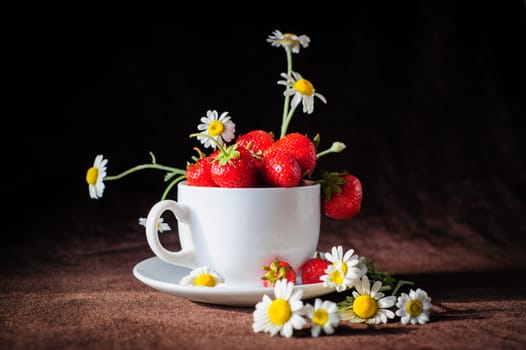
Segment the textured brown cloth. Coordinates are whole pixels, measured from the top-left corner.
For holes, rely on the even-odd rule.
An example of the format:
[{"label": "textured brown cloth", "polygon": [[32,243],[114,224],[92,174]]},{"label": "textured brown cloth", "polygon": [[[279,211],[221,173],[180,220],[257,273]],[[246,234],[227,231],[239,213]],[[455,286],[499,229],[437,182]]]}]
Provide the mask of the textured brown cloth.
[{"label": "textured brown cloth", "polygon": [[[43,225],[3,242],[2,275],[0,286],[0,343],[2,349],[197,349],[299,349],[304,348],[322,349],[523,349],[526,343],[526,296],[524,240],[486,237],[474,228],[453,217],[431,215],[440,208],[429,206],[430,214],[422,220],[406,215],[400,210],[388,216],[368,215],[367,205],[357,217],[343,221],[323,219],[319,248],[325,251],[338,244],[355,249],[358,254],[375,259],[378,269],[394,273],[395,277],[415,281],[415,286],[427,291],[432,298],[433,308],[430,322],[424,325],[402,325],[398,317],[384,325],[370,326],[342,323],[331,336],[311,337],[308,328],[295,332],[291,338],[252,332],[252,307],[233,307],[198,303],[153,289],[137,280],[132,274],[134,265],[153,255],[147,246],[142,228],[135,221],[150,204],[138,198],[120,199],[118,204],[96,203],[90,206],[61,208],[39,218],[40,223],[54,222],[47,227]],[[334,293],[321,298],[341,300],[342,294]],[[176,234],[165,233],[166,244],[175,239]],[[133,207],[124,212],[123,203],[135,203]]]}]

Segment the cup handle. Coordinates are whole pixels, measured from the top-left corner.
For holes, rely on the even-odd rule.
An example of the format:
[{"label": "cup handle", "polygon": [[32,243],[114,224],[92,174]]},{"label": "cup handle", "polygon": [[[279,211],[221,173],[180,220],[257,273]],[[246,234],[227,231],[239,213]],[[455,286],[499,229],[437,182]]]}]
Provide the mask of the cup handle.
[{"label": "cup handle", "polygon": [[170,251],[163,247],[159,239],[158,228],[158,222],[162,214],[166,211],[171,211],[175,216],[179,223],[187,223],[188,219],[189,211],[187,207],[172,200],[163,200],[156,203],[149,211],[146,222],[146,233],[147,241],[154,254],[167,263],[188,267],[195,267],[195,251],[191,237],[188,236],[179,232],[179,241],[182,249],[178,251]]}]

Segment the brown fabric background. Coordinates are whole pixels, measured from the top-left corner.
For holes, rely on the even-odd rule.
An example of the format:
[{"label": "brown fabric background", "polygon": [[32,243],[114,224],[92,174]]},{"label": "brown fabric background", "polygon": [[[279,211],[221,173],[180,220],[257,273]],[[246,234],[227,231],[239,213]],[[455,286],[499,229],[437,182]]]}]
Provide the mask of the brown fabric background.
[{"label": "brown fabric background", "polygon": [[[266,15],[263,10],[239,7],[231,13],[222,8],[189,8],[163,9],[143,4],[132,7],[88,4],[18,6],[8,15],[12,21],[4,53],[7,60],[7,86],[12,86],[6,97],[2,143],[3,159],[1,196],[3,203],[0,254],[0,349],[524,349],[526,345],[526,180],[526,148],[524,143],[526,14],[524,0],[501,2],[442,1],[348,4],[344,7],[285,10]],[[363,180],[364,198],[361,214],[349,221],[322,220],[319,250],[328,250],[338,243],[376,261],[377,267],[428,291],[435,306],[428,325],[404,326],[395,320],[379,326],[341,324],[334,335],[312,339],[306,329],[289,339],[251,331],[253,308],[226,307],[196,303],[151,289],[133,277],[134,265],[152,255],[138,221],[159,198],[164,188],[160,173],[142,173],[107,185],[103,199],[91,201],[83,176],[97,154],[108,157],[110,174],[150,161],[148,152],[153,150],[159,163],[182,166],[190,157],[196,144],[185,136],[194,131],[197,119],[209,109],[228,110],[241,133],[254,128],[278,128],[281,105],[280,90],[275,83],[284,67],[284,54],[264,41],[274,29],[310,35],[312,45],[295,58],[298,70],[312,80],[329,103],[316,103],[313,116],[295,116],[290,130],[321,134],[325,146],[338,139],[349,146],[343,154],[322,158],[317,169],[348,170]],[[166,244],[177,246],[174,234],[166,234]],[[335,293],[326,297],[337,300],[343,296]]]},{"label": "brown fabric background", "polygon": [[[334,335],[311,338],[307,330],[296,332],[292,338],[252,333],[252,308],[200,304],[154,290],[135,279],[131,272],[135,264],[152,255],[147,247],[143,231],[135,222],[135,216],[103,206],[87,210],[83,207],[68,208],[49,214],[63,217],[62,223],[34,231],[33,238],[4,242],[0,307],[0,342],[4,349],[110,348],[119,349],[221,349],[298,349],[302,348],[363,349],[387,348],[392,349],[523,349],[526,342],[526,298],[524,240],[502,240],[498,242],[487,239],[471,226],[450,218],[427,217],[434,224],[432,229],[426,228],[410,217],[396,223],[391,220],[397,213],[384,217],[368,217],[366,206],[362,215],[346,222],[323,219],[319,248],[325,251],[338,244],[355,248],[359,254],[373,258],[380,269],[393,272],[396,277],[411,280],[430,294],[434,306],[430,323],[418,326],[401,325],[398,318],[385,325],[368,327],[363,325],[341,324]],[[134,197],[123,198],[141,208],[149,204]],[[334,293],[322,298],[341,300],[342,294]]]}]

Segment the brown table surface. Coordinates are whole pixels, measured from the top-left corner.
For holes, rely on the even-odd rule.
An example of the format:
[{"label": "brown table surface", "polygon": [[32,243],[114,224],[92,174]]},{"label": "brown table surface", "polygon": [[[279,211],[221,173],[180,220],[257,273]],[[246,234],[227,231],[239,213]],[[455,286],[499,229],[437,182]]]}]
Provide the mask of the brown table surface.
[{"label": "brown table surface", "polygon": [[[453,209],[431,204],[417,216],[395,205],[390,212],[373,211],[366,203],[359,216],[345,221],[322,219],[319,249],[325,251],[338,244],[354,248],[358,254],[374,259],[379,269],[392,272],[396,277],[415,281],[415,286],[426,290],[432,298],[433,306],[430,323],[418,326],[402,325],[397,318],[384,325],[372,326],[341,324],[334,335],[311,338],[307,330],[298,331],[290,338],[252,332],[252,307],[233,307],[198,303],[153,289],[135,278],[131,271],[137,263],[153,255],[147,246],[143,230],[136,219],[154,203],[132,196],[127,199],[110,197],[99,201],[86,201],[76,205],[49,208],[34,220],[20,218],[16,228],[7,228],[12,234],[4,236],[2,247],[2,278],[0,284],[0,344],[3,349],[67,348],[190,349],[200,348],[259,349],[298,349],[302,348],[359,349],[523,349],[526,344],[526,296],[524,238],[521,232],[520,219],[497,213],[472,221],[474,208],[463,202]],[[323,297],[336,300],[342,296],[336,293]]]}]

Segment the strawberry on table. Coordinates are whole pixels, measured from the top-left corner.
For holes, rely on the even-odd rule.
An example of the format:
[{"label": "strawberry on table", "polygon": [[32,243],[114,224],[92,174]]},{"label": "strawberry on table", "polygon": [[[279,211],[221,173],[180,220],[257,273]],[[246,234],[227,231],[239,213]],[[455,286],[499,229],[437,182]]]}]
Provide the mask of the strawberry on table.
[{"label": "strawberry on table", "polygon": [[348,219],[353,217],[360,212],[363,195],[363,189],[360,181],[356,176],[344,172],[340,173],[336,172],[326,172],[322,174],[322,179],[318,181],[322,187],[322,212],[327,216],[336,219]]},{"label": "strawberry on table", "polygon": [[318,253],[316,256],[310,259],[303,265],[302,270],[301,276],[302,284],[306,284],[319,283],[323,281],[319,278],[327,273],[325,271],[330,264],[329,260],[323,259]]},{"label": "strawberry on table", "polygon": [[267,272],[261,277],[263,286],[268,287],[274,287],[277,280],[285,279],[290,282],[296,284],[296,279],[297,277],[296,272],[292,266],[286,261],[276,257],[273,262],[268,265],[264,266],[263,270]]}]

